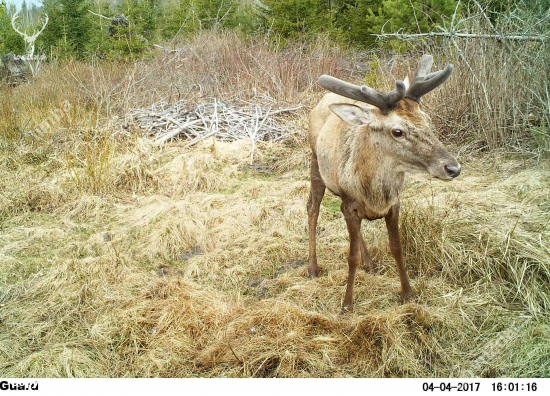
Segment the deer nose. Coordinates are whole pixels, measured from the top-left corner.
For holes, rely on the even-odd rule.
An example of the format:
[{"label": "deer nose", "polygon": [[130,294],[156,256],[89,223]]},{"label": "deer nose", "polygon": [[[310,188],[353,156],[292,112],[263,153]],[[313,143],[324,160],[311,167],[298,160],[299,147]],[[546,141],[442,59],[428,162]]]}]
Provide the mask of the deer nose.
[{"label": "deer nose", "polygon": [[461,167],[458,163],[456,166],[451,166],[447,165],[446,164],[445,169],[447,173],[451,178],[455,178],[460,175],[461,171]]}]

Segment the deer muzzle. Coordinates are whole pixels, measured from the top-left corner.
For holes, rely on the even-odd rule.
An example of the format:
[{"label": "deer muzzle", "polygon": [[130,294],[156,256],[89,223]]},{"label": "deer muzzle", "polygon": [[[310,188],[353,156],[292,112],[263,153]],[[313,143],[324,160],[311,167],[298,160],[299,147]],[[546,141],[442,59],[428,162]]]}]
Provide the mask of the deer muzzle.
[{"label": "deer muzzle", "polygon": [[457,163],[457,165],[445,165],[445,170],[450,178],[455,178],[460,175],[461,171],[461,165]]},{"label": "deer muzzle", "polygon": [[461,172],[461,166],[455,157],[448,153],[445,149],[441,149],[438,156],[430,161],[430,165],[426,167],[430,175],[439,179],[444,180],[451,180],[459,176]]}]

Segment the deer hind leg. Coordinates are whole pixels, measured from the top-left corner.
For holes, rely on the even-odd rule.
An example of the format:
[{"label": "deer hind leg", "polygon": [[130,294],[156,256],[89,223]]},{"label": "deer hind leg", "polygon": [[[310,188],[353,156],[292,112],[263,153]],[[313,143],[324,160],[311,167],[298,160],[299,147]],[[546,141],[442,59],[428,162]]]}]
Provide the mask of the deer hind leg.
[{"label": "deer hind leg", "polygon": [[350,249],[348,259],[349,270],[346,291],[342,307],[342,313],[353,311],[353,293],[355,277],[357,268],[360,262],[364,260],[368,255],[363,253],[363,245],[366,252],[366,246],[361,234],[361,219],[358,215],[356,210],[351,207],[350,203],[345,200],[343,200],[341,207],[348,229],[350,240]]},{"label": "deer hind leg", "polygon": [[400,279],[402,288],[402,298],[404,302],[409,301],[414,299],[414,294],[410,286],[409,281],[404,264],[403,257],[402,247],[399,235],[399,203],[392,207],[385,217],[386,226],[388,231],[390,250],[397,264]]},{"label": "deer hind leg", "polygon": [[360,235],[360,244],[362,263],[362,268],[366,271],[371,273],[375,272],[374,271],[373,263],[364,240],[361,234]]},{"label": "deer hind leg", "polygon": [[319,277],[319,270],[317,262],[316,249],[316,231],[320,205],[324,195],[326,187],[321,177],[316,157],[312,155],[311,162],[311,187],[307,207],[308,215],[309,237],[309,259],[308,270],[309,274],[315,277]]}]

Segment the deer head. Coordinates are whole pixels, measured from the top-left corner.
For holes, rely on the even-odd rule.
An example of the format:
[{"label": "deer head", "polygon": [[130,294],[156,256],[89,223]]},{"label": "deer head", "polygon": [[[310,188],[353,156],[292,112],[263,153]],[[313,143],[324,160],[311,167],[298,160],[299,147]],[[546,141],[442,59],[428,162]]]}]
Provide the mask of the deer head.
[{"label": "deer head", "polygon": [[433,62],[432,56],[426,54],[420,59],[417,71],[409,85],[407,80],[397,81],[395,89],[387,94],[366,86],[357,86],[326,75],[321,76],[318,81],[321,86],[342,96],[372,105],[367,107],[351,103],[334,103],[329,105],[330,110],[348,125],[356,127],[369,127],[370,150],[378,151],[387,160],[394,159],[391,165],[396,170],[412,172],[426,171],[431,175],[440,179],[449,180],[459,176],[461,168],[455,158],[447,152],[433,131],[431,119],[420,107],[421,97],[436,88],[450,77],[454,66],[449,64],[441,71],[429,73]]}]

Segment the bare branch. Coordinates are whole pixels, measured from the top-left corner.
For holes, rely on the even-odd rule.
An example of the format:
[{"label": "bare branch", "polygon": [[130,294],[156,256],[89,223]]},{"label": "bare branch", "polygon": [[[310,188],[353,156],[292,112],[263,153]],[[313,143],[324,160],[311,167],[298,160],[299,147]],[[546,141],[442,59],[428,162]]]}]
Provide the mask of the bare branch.
[{"label": "bare branch", "polygon": [[543,42],[550,41],[550,36],[542,35],[514,35],[492,34],[459,33],[452,31],[445,31],[441,32],[434,32],[410,34],[400,33],[393,33],[371,34],[380,39],[391,37],[407,40],[408,39],[414,39],[426,37],[435,37],[458,38],[471,38],[494,39],[498,41],[512,40],[513,41],[532,41]]},{"label": "bare branch", "polygon": [[200,104],[194,106],[182,100],[172,104],[161,102],[157,103],[146,109],[133,109],[129,114],[147,134],[154,136],[156,145],[160,145],[173,139],[183,138],[188,140],[186,148],[214,135],[216,139],[227,141],[246,139],[251,142],[251,160],[253,160],[254,149],[258,142],[273,140],[279,140],[289,135],[288,129],[281,125],[285,113],[289,113],[303,108],[303,106],[277,109],[272,109],[272,104],[254,104],[243,101],[230,103],[213,99],[213,101]]},{"label": "bare branch", "polygon": [[113,18],[107,17],[105,16],[94,12],[90,10],[87,11],[94,15],[108,20],[110,20]]}]

